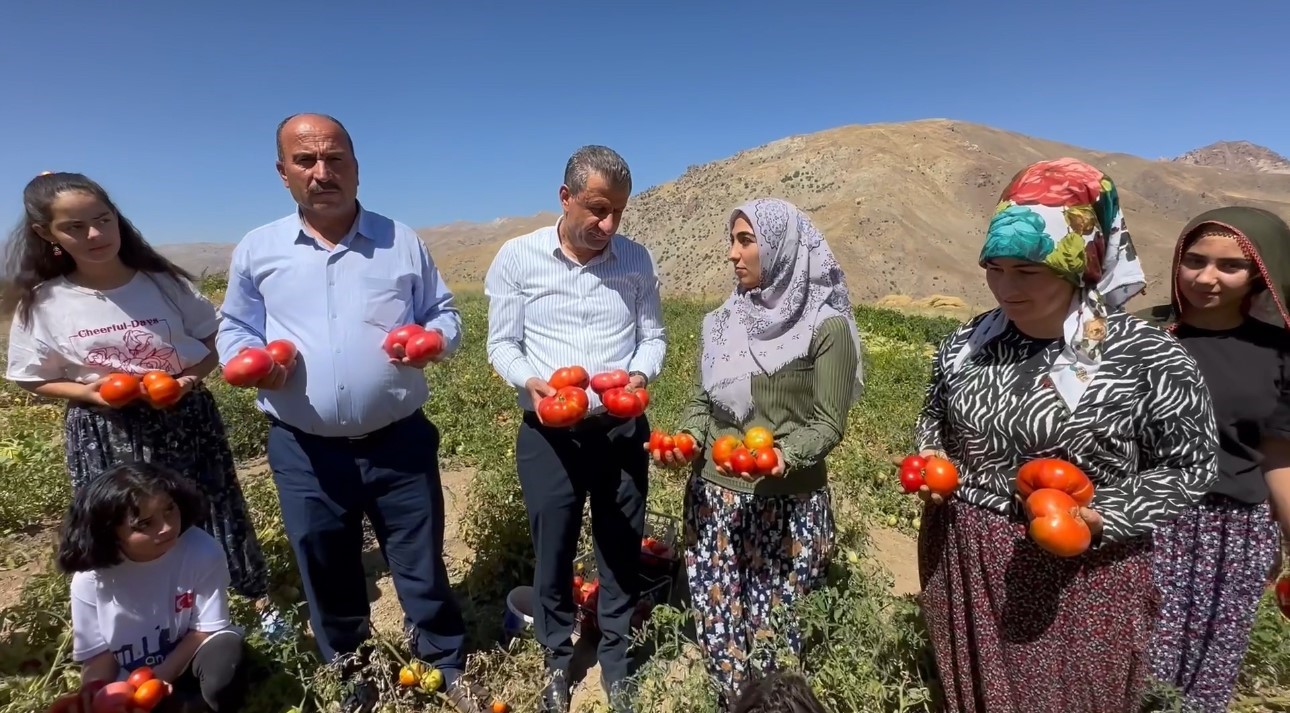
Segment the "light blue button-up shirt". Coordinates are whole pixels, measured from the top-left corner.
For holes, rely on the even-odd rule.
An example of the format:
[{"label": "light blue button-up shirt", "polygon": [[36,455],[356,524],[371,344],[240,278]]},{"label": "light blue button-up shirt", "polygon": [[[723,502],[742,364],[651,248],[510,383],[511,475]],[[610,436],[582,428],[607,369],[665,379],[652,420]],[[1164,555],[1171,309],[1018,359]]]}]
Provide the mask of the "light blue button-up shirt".
[{"label": "light blue button-up shirt", "polygon": [[[518,405],[527,411],[535,408],[524,385],[533,376],[547,381],[558,368],[580,364],[591,374],[617,369],[642,372],[649,381],[659,376],[667,346],[661,313],[660,286],[652,257],[644,246],[616,233],[606,250],[581,266],[561,251],[556,225],[508,240],[499,250],[485,278],[485,291],[489,301],[488,359],[498,373],[518,390]],[[604,411],[594,392],[588,391],[591,413]]]},{"label": "light blue button-up shirt", "polygon": [[267,414],[308,433],[327,437],[365,435],[416,412],[430,395],[422,370],[391,363],[381,346],[389,330],[411,322],[443,332],[446,357],[459,348],[461,331],[460,314],[424,243],[410,227],[361,208],[351,232],[330,251],[308,234],[297,212],[250,232],[235,246],[216,344],[221,363],[225,363],[246,346],[262,346],[273,339],[289,339],[300,350],[297,367],[280,390],[260,390],[256,403]]}]

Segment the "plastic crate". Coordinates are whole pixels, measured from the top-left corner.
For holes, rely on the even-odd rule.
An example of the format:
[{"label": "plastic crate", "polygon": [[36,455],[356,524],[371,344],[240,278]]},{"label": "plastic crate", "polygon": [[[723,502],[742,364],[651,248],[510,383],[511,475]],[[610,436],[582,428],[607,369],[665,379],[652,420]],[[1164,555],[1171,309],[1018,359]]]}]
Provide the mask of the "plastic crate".
[{"label": "plastic crate", "polygon": [[[645,551],[642,541],[640,577],[641,581],[641,595],[637,614],[632,623],[638,628],[654,607],[670,601],[680,565],[682,552],[679,540],[680,528],[680,519],[652,511],[646,513],[645,536],[667,545],[669,551],[662,555]],[[592,632],[598,629],[596,606],[594,602],[578,602],[575,597],[575,635]],[[596,581],[598,574],[594,551],[585,551],[575,558],[574,566],[575,576],[582,576],[585,582]]]}]

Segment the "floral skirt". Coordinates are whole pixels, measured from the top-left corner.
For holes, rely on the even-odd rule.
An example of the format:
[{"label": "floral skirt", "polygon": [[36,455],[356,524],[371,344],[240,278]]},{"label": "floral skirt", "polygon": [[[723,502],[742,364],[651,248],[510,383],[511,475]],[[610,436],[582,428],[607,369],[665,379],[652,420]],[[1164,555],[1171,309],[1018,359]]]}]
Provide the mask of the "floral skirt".
[{"label": "floral skirt", "polygon": [[1163,605],[1153,647],[1152,675],[1183,693],[1186,711],[1209,713],[1227,710],[1248,645],[1259,602],[1280,545],[1279,530],[1267,503],[1251,505],[1220,496],[1212,496],[1155,532],[1155,574]]},{"label": "floral skirt", "polygon": [[203,527],[224,547],[234,591],[244,596],[257,599],[267,594],[267,569],[235,470],[234,462],[217,405],[211,393],[201,383],[175,405],[165,410],[138,403],[116,410],[68,402],[64,423],[67,466],[74,493],[113,466],[132,461],[163,463],[193,480],[210,507]]},{"label": "floral skirt", "polygon": [[1159,597],[1152,581],[1151,540],[1145,537],[1113,545],[1073,558],[1059,558],[1043,551],[1028,538],[1025,525],[988,510],[955,500],[925,509],[918,545],[923,608],[945,696],[945,711],[960,713],[1136,713],[1148,682],[1149,650]]},{"label": "floral skirt", "polygon": [[685,506],[685,559],[691,599],[699,615],[698,630],[710,675],[717,686],[723,709],[735,700],[755,669],[773,670],[776,665],[769,649],[776,645],[775,636],[783,636],[794,653],[801,653],[801,635],[795,625],[771,620],[772,610],[780,604],[789,607],[823,581],[832,552],[835,532],[830,495],[827,488],[800,495],[770,497],[739,493],[693,476],[688,485]]}]

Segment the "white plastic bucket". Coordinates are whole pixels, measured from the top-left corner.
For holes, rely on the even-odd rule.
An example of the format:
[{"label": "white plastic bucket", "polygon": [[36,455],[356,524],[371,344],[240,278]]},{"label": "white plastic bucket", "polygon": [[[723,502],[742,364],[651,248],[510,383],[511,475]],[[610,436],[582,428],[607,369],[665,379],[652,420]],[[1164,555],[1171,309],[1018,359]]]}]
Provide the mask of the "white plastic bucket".
[{"label": "white plastic bucket", "polygon": [[532,626],[533,622],[533,605],[534,589],[528,585],[522,585],[514,588],[509,592],[506,598],[507,611],[504,618],[503,627],[505,636],[509,639]]}]

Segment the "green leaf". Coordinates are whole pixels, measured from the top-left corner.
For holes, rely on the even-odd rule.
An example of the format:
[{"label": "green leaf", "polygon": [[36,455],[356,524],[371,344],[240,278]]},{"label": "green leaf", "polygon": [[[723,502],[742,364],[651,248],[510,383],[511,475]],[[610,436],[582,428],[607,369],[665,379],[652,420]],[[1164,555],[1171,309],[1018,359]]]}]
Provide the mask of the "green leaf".
[{"label": "green leaf", "polygon": [[1083,236],[1071,231],[1057,245],[1053,251],[1044,259],[1044,263],[1059,274],[1070,279],[1079,280],[1083,275],[1085,267],[1085,241]]}]

